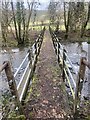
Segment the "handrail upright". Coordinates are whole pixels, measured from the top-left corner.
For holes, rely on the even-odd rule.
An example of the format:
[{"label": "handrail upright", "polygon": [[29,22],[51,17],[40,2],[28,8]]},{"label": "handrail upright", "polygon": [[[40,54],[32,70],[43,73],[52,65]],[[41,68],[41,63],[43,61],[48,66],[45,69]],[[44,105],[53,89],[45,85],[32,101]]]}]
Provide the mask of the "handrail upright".
[{"label": "handrail upright", "polygon": [[23,113],[23,108],[19,100],[19,97],[17,89],[16,84],[13,73],[12,74],[11,66],[9,61],[6,61],[2,64],[4,64],[4,66],[2,70],[6,70],[5,71],[7,77],[8,83],[10,90],[11,93],[15,100],[14,101],[17,108],[18,106],[19,110],[19,111],[22,115]]},{"label": "handrail upright", "polygon": [[[66,74],[66,77],[68,81],[68,83],[70,87],[73,97],[74,103],[73,101],[74,106],[73,109],[75,115],[77,111],[78,100],[79,101],[80,101],[79,96],[79,91],[81,94],[81,89],[79,89],[80,85],[80,81],[81,79],[84,80],[85,73],[86,67],[87,66],[89,70],[90,68],[90,63],[88,62],[87,62],[86,58],[81,58],[80,63],[80,65],[79,72],[76,71],[74,67],[67,54],[63,49],[62,45],[59,43],[58,47],[60,47],[59,50],[58,54],[56,55],[58,55],[60,51],[60,54],[61,54],[61,50],[63,50],[63,55],[60,55],[61,56],[59,57],[63,59],[63,65],[62,63],[63,67],[63,79]],[[74,80],[72,76],[72,74],[69,69],[66,63],[65,56],[66,58],[71,66],[72,66],[73,70],[77,76],[77,80]],[[58,50],[58,49],[54,44],[58,41],[60,40],[55,41],[55,36],[57,40],[58,39],[56,35],[55,35],[51,29],[50,27],[49,29],[51,34],[54,47],[54,48]],[[70,82],[70,78],[71,78],[74,86],[74,91],[73,88]],[[70,76],[70,77],[69,79],[68,72]]]},{"label": "handrail upright", "polygon": [[[10,90],[12,95],[15,99],[15,107],[18,107],[19,109],[19,111],[22,115],[23,113],[23,108],[21,104],[22,102],[22,100],[26,95],[25,96],[29,83],[30,80],[33,75],[33,73],[35,69],[35,65],[37,60],[37,56],[39,55],[40,50],[43,39],[45,28],[45,26],[43,30],[40,35],[40,36],[36,41],[36,43],[35,48],[39,50],[35,52],[37,53],[32,55],[34,55],[34,64],[32,60],[31,50],[29,50],[27,54],[17,70],[13,76],[13,74],[11,70],[11,67],[9,61],[5,61],[3,64],[3,65],[0,66],[0,71],[1,73],[4,69],[7,77],[7,78]],[[15,78],[17,74],[20,70],[22,66],[25,62],[28,57],[28,62],[25,70],[22,76],[22,78],[17,88],[16,84],[15,79]],[[21,90],[19,92],[18,90],[21,85],[22,87],[23,85],[23,90],[19,89]],[[23,78],[26,77],[26,79],[24,83]],[[27,70],[29,67],[29,71],[28,74],[27,71]],[[23,81],[22,85],[21,84],[22,80]],[[28,76],[23,76],[26,75]],[[27,73],[27,74],[26,74],[24,73]],[[20,97],[19,95],[20,93]]]}]

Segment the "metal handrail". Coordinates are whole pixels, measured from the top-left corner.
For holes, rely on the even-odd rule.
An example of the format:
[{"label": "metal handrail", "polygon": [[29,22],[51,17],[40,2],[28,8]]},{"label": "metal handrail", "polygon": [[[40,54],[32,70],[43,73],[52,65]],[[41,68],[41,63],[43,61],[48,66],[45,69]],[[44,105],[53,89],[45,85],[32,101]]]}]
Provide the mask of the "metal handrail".
[{"label": "metal handrail", "polygon": [[64,67],[64,70],[68,83],[70,87],[71,92],[73,97],[74,100],[75,98],[75,90],[74,92],[70,82],[68,75]]},{"label": "metal handrail", "polygon": [[20,65],[16,72],[15,71],[14,77],[16,77],[16,76],[24,63],[25,63],[26,60],[29,55],[29,53],[27,53],[27,54]]},{"label": "metal handrail", "polygon": [[[17,74],[22,66],[25,62],[29,55],[29,53],[27,53],[27,54],[20,65],[16,72],[15,72],[14,76],[15,78]],[[24,71],[24,72],[20,81],[17,87],[17,89],[19,89],[21,82],[22,82],[26,72],[29,66],[30,62],[28,62],[28,63],[25,70]],[[35,42],[32,46],[32,47],[34,50],[34,55],[35,53],[35,46],[34,48],[35,44]],[[41,35],[40,33],[38,37],[40,37],[36,39],[36,42],[38,42],[38,40],[41,36]]]},{"label": "metal handrail", "polygon": [[68,72],[70,76],[70,77],[72,80],[74,87],[75,88],[76,88],[76,84],[74,79],[70,71],[70,70],[67,65],[65,61],[65,65]]},{"label": "metal handrail", "polygon": [[[73,65],[68,56],[66,52],[64,52],[67,60],[68,60],[69,63],[72,67],[75,73],[77,73]],[[60,42],[59,44],[61,47],[59,49],[61,55],[60,55],[63,60],[63,51],[62,51],[64,48],[61,44]],[[68,71],[70,74],[70,76],[72,76],[71,73],[67,65],[65,60],[64,59],[66,67]],[[55,41],[58,45],[58,43],[56,42],[59,41],[56,35],[54,33],[52,34],[56,37],[57,41],[56,41]],[[76,86],[75,82],[73,82],[74,86]],[[56,47],[58,50],[58,46]],[[74,77],[70,77],[72,78]]]},{"label": "metal handrail", "polygon": [[[53,41],[56,42],[58,44],[57,42],[59,42],[60,47],[59,49],[60,53],[62,48],[63,51],[64,48],[60,42],[59,41],[57,37],[54,33],[52,33],[56,40],[57,41]],[[76,75],[77,73],[77,71],[76,71],[74,66],[70,60],[66,52],[65,53],[65,54],[69,63],[72,67],[74,72],[75,72]],[[57,45],[57,47],[58,47],[58,46]]]},{"label": "metal handrail", "polygon": [[25,89],[26,89],[26,87],[29,77],[30,77],[31,69],[30,69],[25,83],[23,87],[22,92],[19,98],[20,102],[22,101]]},{"label": "metal handrail", "polygon": [[[57,36],[51,31],[51,36],[52,36],[53,44],[54,44],[55,51],[57,52],[56,54],[57,54],[57,57],[59,57],[61,64],[62,64],[63,70],[66,77],[66,78],[70,87],[71,92],[74,100],[75,99],[75,89],[76,89],[76,83],[72,75],[71,71],[70,70],[66,62],[66,59],[72,67],[73,70],[76,73],[74,66],[73,66],[72,62],[70,60],[66,52],[66,50],[64,51],[64,48],[61,43],[59,42],[59,40],[58,40]],[[65,60],[63,58],[65,56]],[[58,50],[59,50],[59,53],[58,53]],[[58,46],[58,44],[60,45]],[[72,86],[73,83],[73,86]],[[74,89],[73,89],[74,86]],[[59,47],[59,46],[61,46]],[[63,56],[63,55],[65,55]],[[67,73],[69,73],[67,74]],[[71,82],[71,81],[73,81]],[[59,61],[58,61],[59,62]],[[69,74],[69,75],[68,75]]]},{"label": "metal handrail", "polygon": [[[86,67],[87,66],[89,70],[90,68],[90,63],[86,60],[87,59],[82,57],[80,61],[80,67],[78,73],[75,69],[75,68],[72,63],[67,54],[64,50],[63,46],[59,43],[60,44],[60,48],[57,47],[59,46],[55,44],[58,44],[59,41],[57,37],[53,32],[50,27],[50,31],[52,38],[56,54],[59,58],[59,59],[63,59],[61,61],[63,62],[61,63],[63,68],[62,68],[64,73],[62,74],[65,75],[66,80],[67,79],[70,89],[71,92],[73,97],[73,112],[76,113],[77,109],[77,107],[79,99],[79,93],[81,93],[80,81],[81,79],[84,80],[85,73]],[[70,70],[66,62],[67,60],[72,67],[73,72],[74,71],[77,76],[77,80],[74,80],[74,79]],[[72,84],[73,82],[74,88],[74,90]],[[59,52],[58,54],[58,50],[59,48]],[[65,56],[65,61],[64,59]],[[71,77],[71,81],[70,79]],[[72,79],[72,83],[71,82]]]},{"label": "metal handrail", "polygon": [[[13,74],[11,70],[10,62],[8,61],[4,62],[3,65],[0,66],[0,71],[1,73],[4,69],[5,70],[8,81],[9,86],[12,94],[14,94],[14,96],[16,95],[18,97],[14,97],[17,98],[16,101],[17,99],[17,103],[21,102],[23,98],[24,93],[27,88],[25,88],[25,86],[28,87],[26,86],[28,82],[29,84],[29,79],[32,75],[32,74],[34,71],[35,66],[37,59],[37,57],[39,54],[42,42],[45,29],[46,28],[44,28],[38,37],[35,42],[35,44],[33,44],[33,46],[36,52],[33,53],[33,56],[34,59],[30,58],[32,57],[30,54],[31,54],[30,52],[32,51],[28,51],[28,52],[18,68],[14,75]],[[16,87],[16,84],[15,77],[16,77],[21,68],[24,64],[26,61],[28,57],[28,62],[26,67],[25,68],[19,83]],[[23,90],[19,93],[18,94],[19,90],[19,87],[20,89],[21,83],[24,88],[21,89]],[[26,78],[25,83],[23,80],[25,76],[26,75],[27,75]],[[27,74],[28,67],[29,69],[28,73]],[[13,85],[13,87],[10,86]],[[15,93],[13,92],[14,91],[15,91]],[[21,94],[20,96],[18,95]],[[9,68],[9,72],[8,70]],[[13,91],[12,90],[13,89]]]},{"label": "metal handrail", "polygon": [[[65,54],[69,63],[72,67],[74,72],[75,72],[76,75],[77,73],[77,71],[76,71],[74,66],[68,56],[66,52],[65,53]],[[63,51],[64,48],[60,42],[59,41],[56,35],[54,33],[52,34],[56,37],[57,41],[54,41],[58,44],[57,42],[58,41],[60,46],[59,50],[61,51],[61,48]]]},{"label": "metal handrail", "polygon": [[[44,34],[40,33],[34,44],[32,45],[32,49],[34,49],[33,56],[30,56],[34,58],[32,60],[31,58],[32,62],[30,60],[28,63],[21,78],[19,83],[17,87],[17,89],[18,91],[23,81],[23,79],[26,74],[30,64],[31,62],[31,66],[35,66],[34,65],[36,61],[37,57],[36,58],[37,54],[36,56],[37,53],[34,52],[37,50],[39,50],[36,52],[39,52],[40,47],[39,45],[38,47],[39,41],[41,45],[41,41],[38,40],[42,38],[41,36]],[[24,94],[25,86],[24,84],[22,92],[19,99],[20,99],[21,102],[22,99]],[[29,77],[30,73],[31,75],[32,69],[31,67],[27,75],[28,77],[26,79],[25,85],[28,81]],[[29,55],[31,53],[27,53],[26,57],[25,57],[20,66],[22,66],[25,61]],[[20,68],[20,67],[19,66],[19,68]]]},{"label": "metal handrail", "polygon": [[67,54],[65,53],[66,56],[69,62],[72,67],[74,72],[76,73],[74,74],[77,74],[77,70],[76,72],[75,68],[72,63]]},{"label": "metal handrail", "polygon": [[[0,71],[1,73],[4,69],[7,77],[8,83],[10,90],[10,91],[12,95],[15,100],[15,107],[18,107],[19,109],[19,111],[22,115],[23,113],[23,109],[22,104],[21,104],[24,98],[26,97],[26,93],[28,89],[29,84],[34,72],[36,63],[37,62],[37,58],[39,54],[41,46],[43,40],[43,36],[44,34],[45,28],[44,28],[39,36],[36,40],[35,43],[36,41],[35,45],[36,44],[34,47],[35,51],[33,55],[33,58],[35,59],[30,58],[32,57],[31,55],[31,51],[29,50],[27,54],[23,60],[15,73],[14,75],[11,69],[11,66],[9,61],[5,61],[3,64],[3,65],[0,66]],[[25,69],[24,70],[23,74],[17,87],[16,83],[15,78],[20,70],[22,66],[23,66],[27,59],[28,57],[28,62]],[[27,71],[28,69],[28,73]]]},{"label": "metal handrail", "polygon": [[[52,35],[53,37],[52,38],[56,38],[53,40],[53,42],[55,45],[54,46],[57,52],[58,50],[59,49],[59,53],[57,53],[57,56],[59,56],[62,62],[62,63],[61,63],[64,68],[63,68],[64,71],[67,79],[68,81],[68,83],[70,87],[70,89],[74,99],[75,98],[74,94],[75,94],[76,83],[72,75],[71,71],[70,70],[66,62],[67,59],[69,63],[71,65],[74,72],[76,73],[75,69],[66,52],[64,52],[64,48],[62,45],[59,41],[56,35],[53,32]],[[63,59],[63,51],[66,58],[66,60]],[[60,45],[60,48],[58,48],[58,44]],[[72,83],[73,83],[74,89],[73,90]],[[64,61],[64,66],[63,66],[63,61]],[[67,72],[69,73],[67,74]],[[72,83],[70,81],[72,81]],[[68,75],[68,74],[70,74]],[[71,80],[70,79],[71,78]],[[66,51],[66,50],[65,50]]]},{"label": "metal handrail", "polygon": [[23,74],[17,87],[17,91],[19,89],[24,77],[28,69],[30,62],[31,61],[29,61],[25,69]]}]

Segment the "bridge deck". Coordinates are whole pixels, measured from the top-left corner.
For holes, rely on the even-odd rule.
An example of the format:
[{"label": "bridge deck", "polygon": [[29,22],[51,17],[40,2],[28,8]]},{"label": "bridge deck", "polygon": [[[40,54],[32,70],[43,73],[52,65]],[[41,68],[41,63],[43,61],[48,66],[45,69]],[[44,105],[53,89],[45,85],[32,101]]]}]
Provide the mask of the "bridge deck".
[{"label": "bridge deck", "polygon": [[58,65],[56,57],[53,46],[52,42],[51,37],[48,31],[46,31],[44,36],[44,40],[42,44],[41,50],[38,61],[35,72],[33,79],[34,81],[32,87],[32,91],[31,95],[28,99],[28,101],[26,105],[26,112],[28,119],[29,117],[36,118],[42,118],[40,119],[49,118],[63,118],[65,120],[66,116],[68,116],[69,113],[70,115],[70,110],[68,105],[67,102],[67,98],[65,94],[64,87],[61,76],[60,71],[60,69]]}]

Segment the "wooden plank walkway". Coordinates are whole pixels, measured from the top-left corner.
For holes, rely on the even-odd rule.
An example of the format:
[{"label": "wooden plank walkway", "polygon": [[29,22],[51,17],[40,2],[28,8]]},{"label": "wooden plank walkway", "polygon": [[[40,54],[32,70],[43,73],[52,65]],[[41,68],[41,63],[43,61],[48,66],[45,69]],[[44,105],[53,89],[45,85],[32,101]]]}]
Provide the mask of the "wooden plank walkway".
[{"label": "wooden plank walkway", "polygon": [[32,91],[28,99],[28,101],[25,107],[26,114],[27,118],[31,118],[32,117],[34,119],[40,118],[41,120],[51,118],[57,118],[65,120],[70,113],[70,111],[67,100],[67,97],[65,93],[64,86],[62,81],[60,69],[57,62],[56,56],[54,50],[53,45],[50,34],[48,31],[45,31],[44,40],[42,44],[41,50],[38,61],[35,72],[33,79],[32,89],[29,91]]}]

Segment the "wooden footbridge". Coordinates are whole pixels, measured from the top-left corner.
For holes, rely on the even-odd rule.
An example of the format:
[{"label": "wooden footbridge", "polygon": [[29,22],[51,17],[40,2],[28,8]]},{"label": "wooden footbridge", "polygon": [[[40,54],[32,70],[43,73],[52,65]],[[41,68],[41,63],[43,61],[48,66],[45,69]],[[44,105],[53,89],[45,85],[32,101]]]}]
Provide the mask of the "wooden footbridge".
[{"label": "wooden footbridge", "polygon": [[[38,61],[38,57],[41,49],[42,48],[42,43],[46,41],[43,41],[45,31],[45,27],[44,27],[40,34],[33,45],[32,45],[31,49],[28,50],[28,52],[20,65],[14,75],[13,74],[11,69],[10,62],[8,61],[4,61],[3,65],[0,67],[0,71],[1,73],[4,69],[7,77],[9,87],[12,94],[12,96],[15,100],[15,105],[18,106],[19,110],[20,110],[21,114],[25,114],[23,112],[23,107],[22,102],[23,104],[26,97],[28,88],[28,87],[32,86],[32,80],[35,70]],[[71,61],[68,56],[68,54],[63,46],[60,42],[60,41],[57,36],[56,36],[51,28],[49,28],[50,33],[55,52],[57,58],[58,64],[61,70],[61,75],[60,79],[62,79],[62,82],[68,84],[71,92],[71,96],[73,99],[73,113],[76,113],[77,109],[77,106],[79,106],[80,97],[81,89],[79,89],[81,79],[84,80],[84,78],[86,66],[90,69],[90,65],[87,61],[86,58],[81,58],[79,71],[77,72],[74,67]],[[15,79],[17,76],[20,70],[25,63],[27,60],[27,64],[22,76],[20,80],[18,85],[16,85]],[[76,80],[73,76],[73,72],[75,74],[77,79]],[[68,64],[72,66],[72,69],[69,68]],[[43,45],[45,48],[46,46]],[[45,35],[47,35],[46,33]],[[60,92],[59,94],[61,94]],[[49,42],[49,39],[48,40]]]}]

